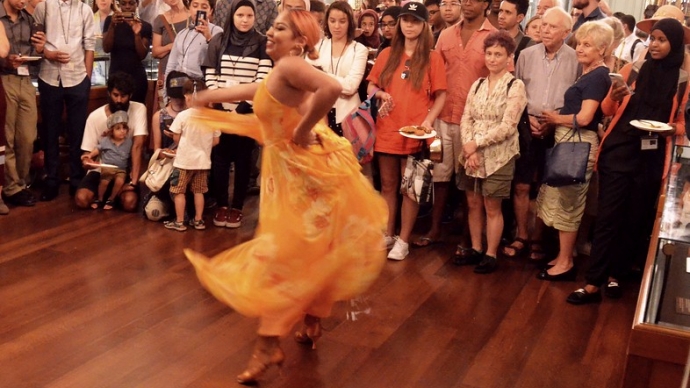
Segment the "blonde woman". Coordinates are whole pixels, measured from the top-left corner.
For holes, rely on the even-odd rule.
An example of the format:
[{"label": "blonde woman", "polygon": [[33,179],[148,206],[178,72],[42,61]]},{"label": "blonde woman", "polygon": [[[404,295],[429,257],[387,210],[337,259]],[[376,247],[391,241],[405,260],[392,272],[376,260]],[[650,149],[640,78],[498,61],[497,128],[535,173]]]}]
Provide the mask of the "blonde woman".
[{"label": "blonde woman", "polygon": [[[586,173],[586,182],[560,187],[553,187],[542,184],[537,200],[538,216],[545,224],[558,230],[559,234],[559,252],[557,257],[548,263],[549,267],[538,274],[538,279],[556,281],[562,280],[575,281],[576,271],[573,262],[573,249],[585,206],[586,196],[593,169],[599,141],[597,132],[599,124],[603,118],[601,103],[606,96],[611,85],[608,68],[604,62],[605,55],[613,40],[613,30],[605,23],[601,21],[584,23],[575,33],[577,42],[576,50],[578,61],[582,67],[582,76],[565,92],[563,108],[559,111],[544,111],[540,119],[543,123],[555,126],[555,139],[557,143],[569,141],[583,141],[591,144]],[[571,130],[575,132],[574,136],[570,136]]]}]

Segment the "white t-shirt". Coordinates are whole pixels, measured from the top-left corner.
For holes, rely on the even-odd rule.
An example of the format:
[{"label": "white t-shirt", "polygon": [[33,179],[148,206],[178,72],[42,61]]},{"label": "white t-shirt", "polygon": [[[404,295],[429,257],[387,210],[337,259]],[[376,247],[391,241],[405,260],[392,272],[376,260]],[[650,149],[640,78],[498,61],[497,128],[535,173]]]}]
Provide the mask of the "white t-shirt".
[{"label": "white t-shirt", "polygon": [[[85,127],[81,147],[83,151],[89,152],[96,148],[103,134],[107,129],[107,117],[105,109],[106,105],[96,109],[88,116]],[[134,101],[130,101],[128,112],[128,124],[129,128],[128,135],[131,138],[135,136],[148,136],[147,113],[145,105]]]},{"label": "white t-shirt", "polygon": [[211,167],[211,153],[214,138],[220,137],[220,131],[207,129],[190,122],[191,110],[188,109],[178,113],[170,127],[171,132],[181,135],[177,149],[176,156],[172,166],[186,170],[209,170]]}]

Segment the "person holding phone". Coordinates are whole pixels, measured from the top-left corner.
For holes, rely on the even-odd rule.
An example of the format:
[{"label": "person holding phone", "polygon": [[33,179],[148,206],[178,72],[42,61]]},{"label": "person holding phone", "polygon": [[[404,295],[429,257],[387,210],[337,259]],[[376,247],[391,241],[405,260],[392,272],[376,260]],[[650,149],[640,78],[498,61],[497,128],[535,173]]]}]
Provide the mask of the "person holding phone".
[{"label": "person holding phone", "polygon": [[191,0],[189,7],[189,13],[192,18],[192,23],[189,28],[178,32],[168,59],[165,71],[166,77],[173,70],[180,71],[195,79],[203,79],[204,75],[201,66],[206,57],[208,45],[212,37],[223,32],[223,28],[208,21],[212,18],[216,0]]},{"label": "person holding phone", "polygon": [[107,17],[104,23],[103,51],[110,54],[109,76],[119,71],[125,72],[133,76],[135,81],[135,89],[131,100],[145,104],[148,85],[148,78],[142,61],[147,56],[152,38],[152,26],[148,22],[140,20],[134,17],[139,0],[119,0],[121,10]]},{"label": "person holding phone", "polygon": [[[687,89],[680,85],[687,82],[687,74],[682,69],[684,58],[684,44],[690,43],[690,32],[684,34],[684,28],[678,20],[667,18],[656,22],[651,30],[648,57],[640,67],[638,63],[625,65],[621,70],[621,75],[613,76],[614,81],[610,92],[602,104],[604,114],[614,116],[602,140],[597,161],[597,169],[599,176],[598,213],[590,259],[590,266],[585,275],[585,286],[571,293],[566,302],[573,304],[583,304],[601,301],[601,287],[608,298],[620,298],[622,294],[619,282],[633,264],[643,265],[655,219],[657,201],[663,179],[667,173],[669,150],[665,136],[678,135],[684,137],[685,121],[683,111],[688,99]],[[629,123],[634,120],[652,120],[670,124],[672,130],[662,134],[653,134],[637,129]],[[631,84],[634,94],[630,92],[625,80],[636,79]]]}]

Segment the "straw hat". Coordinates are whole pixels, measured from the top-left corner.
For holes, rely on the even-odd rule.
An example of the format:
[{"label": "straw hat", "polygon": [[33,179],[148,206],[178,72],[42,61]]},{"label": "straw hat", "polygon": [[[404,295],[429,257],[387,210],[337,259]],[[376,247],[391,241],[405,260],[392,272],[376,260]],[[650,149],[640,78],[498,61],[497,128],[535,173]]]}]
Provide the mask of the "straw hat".
[{"label": "straw hat", "polygon": [[658,21],[665,18],[672,18],[678,20],[684,28],[684,44],[690,44],[690,29],[685,24],[685,15],[678,7],[671,5],[663,5],[654,14],[652,18],[643,20],[637,23],[636,27],[642,31],[649,34],[654,24]]}]

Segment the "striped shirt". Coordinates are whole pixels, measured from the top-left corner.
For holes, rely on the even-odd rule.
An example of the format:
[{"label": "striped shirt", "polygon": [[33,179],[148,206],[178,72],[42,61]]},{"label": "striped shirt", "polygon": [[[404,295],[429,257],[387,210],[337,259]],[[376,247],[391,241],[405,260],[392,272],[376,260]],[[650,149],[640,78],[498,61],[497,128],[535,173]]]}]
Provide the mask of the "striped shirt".
[{"label": "striped shirt", "polygon": [[70,56],[70,62],[65,64],[56,61],[42,60],[39,78],[48,84],[55,87],[72,87],[81,83],[87,77],[85,59],[85,51],[95,51],[96,38],[95,40],[93,12],[88,5],[78,0],[46,0],[37,5],[33,16],[36,22],[45,26],[46,36],[47,41],[45,47],[48,50],[68,52]]},{"label": "striped shirt", "polygon": [[[202,66],[204,68],[205,82],[209,89],[215,89],[229,87],[238,84],[245,84],[255,82],[261,82],[272,68],[272,62],[266,53],[265,48],[265,39],[255,51],[245,57],[242,57],[243,47],[236,47],[229,44],[227,48],[221,48],[222,42],[222,34],[218,34],[210,41],[206,61]],[[223,109],[230,111],[235,110],[240,102],[222,103]],[[218,73],[216,67],[219,60],[220,62],[220,73]]]}]

